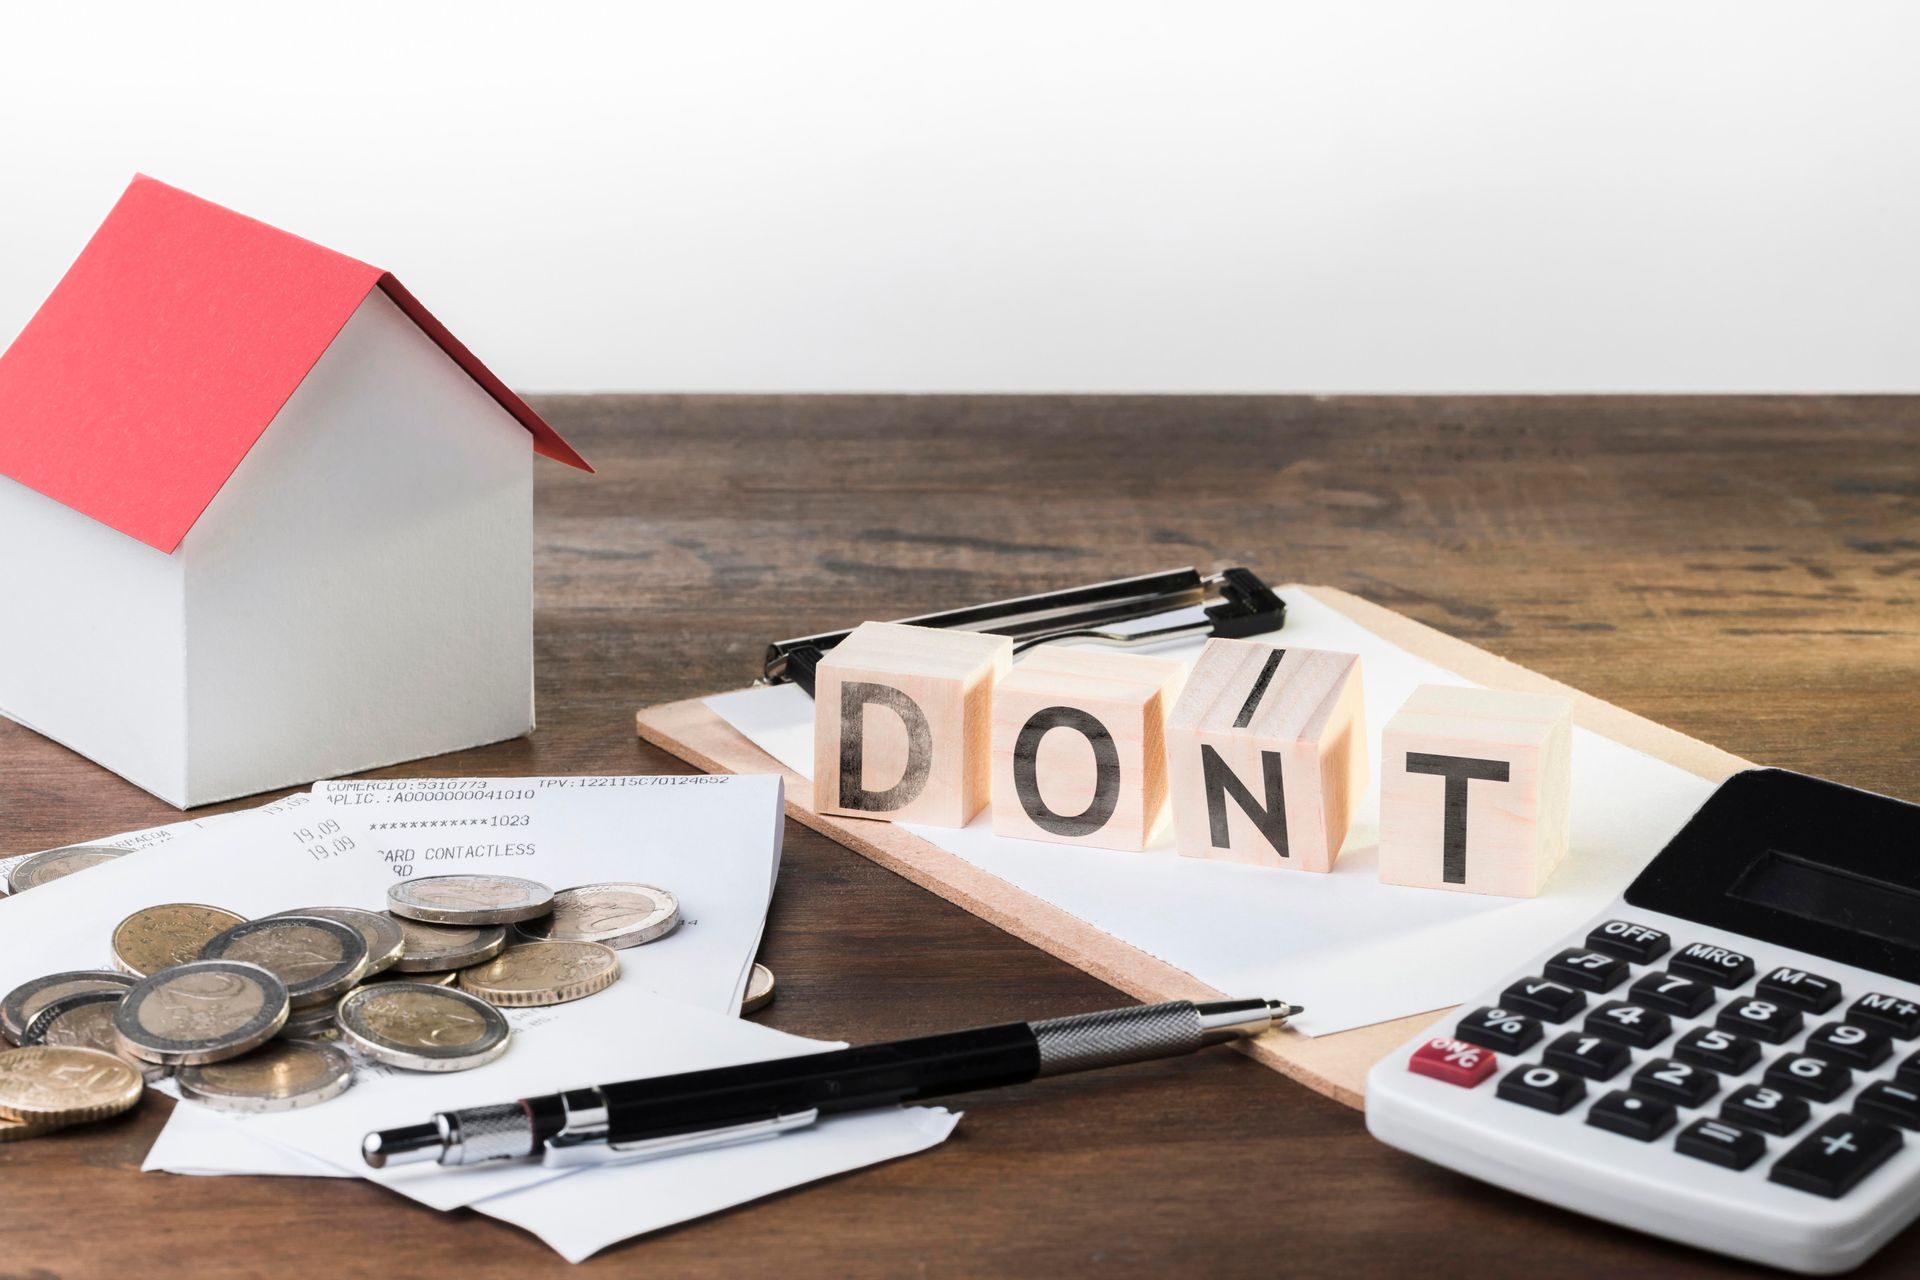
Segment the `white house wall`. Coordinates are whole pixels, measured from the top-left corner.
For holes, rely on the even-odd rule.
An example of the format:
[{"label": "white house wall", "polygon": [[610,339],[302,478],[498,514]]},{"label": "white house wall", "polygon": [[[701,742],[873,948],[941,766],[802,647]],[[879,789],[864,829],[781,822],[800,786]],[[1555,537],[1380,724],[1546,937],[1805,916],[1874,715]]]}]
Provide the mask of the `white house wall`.
[{"label": "white house wall", "polygon": [[376,289],[350,320],[184,541],[188,766],[190,804],[200,804],[519,736],[532,728],[531,440],[526,432]]},{"label": "white house wall", "polygon": [[176,805],[186,792],[185,670],[181,564],[175,559],[9,479],[0,476],[0,647],[0,713],[35,729]]}]

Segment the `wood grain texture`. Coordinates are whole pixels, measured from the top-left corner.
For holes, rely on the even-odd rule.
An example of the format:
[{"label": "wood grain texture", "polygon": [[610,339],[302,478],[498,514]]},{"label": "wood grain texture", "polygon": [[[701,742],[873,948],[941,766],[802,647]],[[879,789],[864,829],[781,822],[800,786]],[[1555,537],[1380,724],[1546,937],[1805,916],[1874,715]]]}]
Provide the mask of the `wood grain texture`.
[{"label": "wood grain texture", "polygon": [[[633,737],[632,709],[745,683],[770,638],[1183,563],[1246,562],[1278,580],[1328,581],[1499,653],[1707,742],[1688,766],[1711,777],[1748,758],[1920,798],[1920,401],[1870,398],[606,398],[543,398],[539,408],[602,469],[597,478],[540,467],[535,525],[539,730],[532,738],[391,771],[401,774],[675,771],[687,767]],[[1748,1270],[1482,1187],[1379,1146],[1352,1111],[1225,1052],[982,1095],[942,1149],[629,1243],[574,1270],[515,1230],[470,1213],[435,1215],[361,1182],[169,1178],[135,1171],[166,1109],[158,1103],[99,1129],[0,1148],[9,1274],[75,1278],[153,1272],[156,1258],[214,1278],[313,1270],[345,1276],[1228,1274],[1394,1276],[1435,1264],[1488,1276],[1732,1276]],[[1113,989],[793,823],[763,957],[780,977],[780,998],[760,1019],[801,1034],[861,1040],[1104,1006]],[[24,729],[0,723],[0,853],[37,849],[166,819],[164,806]],[[1896,1277],[1920,1268],[1920,1234],[1908,1233],[1859,1274]]]}]

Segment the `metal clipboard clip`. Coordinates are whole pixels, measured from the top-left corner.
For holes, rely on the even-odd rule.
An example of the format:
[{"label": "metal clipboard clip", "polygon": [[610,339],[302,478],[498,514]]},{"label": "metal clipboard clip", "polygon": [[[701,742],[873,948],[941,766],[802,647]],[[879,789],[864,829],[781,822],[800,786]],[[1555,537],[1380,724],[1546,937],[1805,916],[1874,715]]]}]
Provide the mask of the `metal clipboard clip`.
[{"label": "metal clipboard clip", "polygon": [[[1243,567],[1229,567],[1208,576],[1193,568],[1177,569],[939,612],[898,620],[909,625],[967,630],[1013,637],[1015,653],[1049,642],[1072,639],[1126,647],[1197,635],[1242,638],[1275,630],[1284,624],[1286,605],[1259,577]],[[815,669],[825,654],[851,634],[845,630],[776,641],[768,647],[759,684],[796,684],[812,696]],[[1204,608],[1205,618],[1142,631],[1120,632],[1106,629],[1118,624],[1197,606]]]}]

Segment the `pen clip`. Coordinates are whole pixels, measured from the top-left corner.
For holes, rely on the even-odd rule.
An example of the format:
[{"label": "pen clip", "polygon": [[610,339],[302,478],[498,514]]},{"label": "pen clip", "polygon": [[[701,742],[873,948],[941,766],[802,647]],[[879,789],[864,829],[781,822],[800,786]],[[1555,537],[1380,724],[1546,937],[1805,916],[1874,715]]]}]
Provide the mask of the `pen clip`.
[{"label": "pen clip", "polygon": [[553,1168],[616,1165],[759,1140],[811,1125],[818,1119],[818,1109],[811,1109],[730,1126],[622,1143],[609,1142],[594,1136],[561,1133],[546,1142],[542,1164]]}]

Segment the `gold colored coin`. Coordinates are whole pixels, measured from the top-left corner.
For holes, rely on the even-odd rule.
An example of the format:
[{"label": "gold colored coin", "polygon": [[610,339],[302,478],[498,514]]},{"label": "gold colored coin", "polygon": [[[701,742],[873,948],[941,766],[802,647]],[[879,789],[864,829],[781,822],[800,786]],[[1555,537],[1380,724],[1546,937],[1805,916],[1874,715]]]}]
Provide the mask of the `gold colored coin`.
[{"label": "gold colored coin", "polygon": [[0,1118],[36,1124],[64,1125],[102,1119],[125,1112],[138,1103],[143,1087],[142,1074],[119,1057],[98,1050],[71,1046],[36,1045],[0,1052]]},{"label": "gold colored coin", "polygon": [[57,1131],[65,1126],[58,1124],[13,1121],[0,1119],[0,1144],[32,1139]]},{"label": "gold colored coin", "polygon": [[197,959],[207,943],[225,930],[244,922],[243,917],[221,908],[197,904],[174,903],[145,908],[130,915],[115,928],[112,935],[112,957],[115,968],[138,977],[147,977],[159,970]]},{"label": "gold colored coin", "polygon": [[755,962],[752,967],[745,995],[741,1007],[742,1016],[757,1012],[772,1003],[775,995],[775,979],[772,971],[762,964]]},{"label": "gold colored coin", "polygon": [[248,1113],[283,1112],[331,1100],[351,1087],[354,1078],[350,1058],[338,1049],[317,1043],[282,1040],[232,1060],[183,1068],[176,1079],[182,1095],[219,1110]]},{"label": "gold colored coin", "polygon": [[620,964],[616,951],[601,944],[583,942],[529,942],[510,947],[492,960],[459,973],[459,988],[498,1007],[527,1007],[552,1005],[579,999],[605,989],[619,977]]}]

